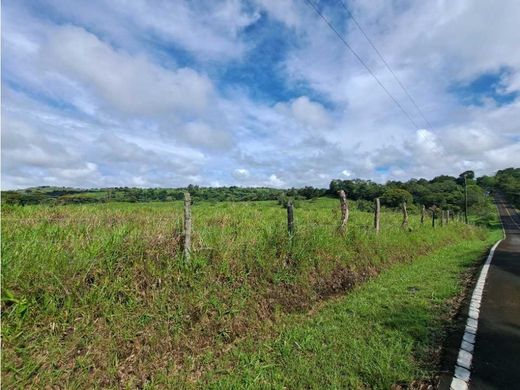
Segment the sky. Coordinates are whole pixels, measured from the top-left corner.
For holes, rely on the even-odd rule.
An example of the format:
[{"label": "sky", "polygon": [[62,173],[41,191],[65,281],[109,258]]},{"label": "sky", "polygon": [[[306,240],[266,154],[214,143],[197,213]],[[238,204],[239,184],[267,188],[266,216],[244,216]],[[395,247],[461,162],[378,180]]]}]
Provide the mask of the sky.
[{"label": "sky", "polygon": [[[520,0],[459,0],[415,1],[399,0],[311,1],[410,116],[414,125],[306,0],[194,1],[55,0],[41,1],[3,0],[2,5],[1,181],[3,190],[41,185],[83,187],[181,187],[189,184],[207,186],[327,187],[332,179],[406,180],[412,177],[432,178],[441,174],[456,175],[471,168],[479,176],[520,164],[520,42],[518,34]],[[354,22],[350,12],[422,111],[425,121]]]}]

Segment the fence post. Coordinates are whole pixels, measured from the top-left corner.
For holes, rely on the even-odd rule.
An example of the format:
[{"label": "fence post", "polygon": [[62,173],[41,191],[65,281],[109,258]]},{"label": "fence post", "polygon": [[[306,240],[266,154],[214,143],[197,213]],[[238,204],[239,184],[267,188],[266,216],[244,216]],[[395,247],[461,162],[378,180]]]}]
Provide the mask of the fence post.
[{"label": "fence post", "polygon": [[450,210],[447,210],[446,213],[446,222],[447,226],[449,224],[450,216]]},{"label": "fence post", "polygon": [[341,214],[341,221],[339,229],[340,233],[344,233],[347,227],[349,216],[349,211],[347,199],[344,190],[340,190],[339,192],[338,190],[340,200]]},{"label": "fence post", "polygon": [[441,226],[444,226],[445,214],[445,210],[441,210],[441,218],[440,223],[441,221]]},{"label": "fence post", "polygon": [[401,226],[402,228],[407,226],[408,224],[408,216],[406,204],[406,201],[403,201],[402,205],[403,217],[402,225]]},{"label": "fence post", "polygon": [[184,257],[186,261],[190,261],[191,245],[191,232],[192,228],[191,209],[191,197],[189,192],[185,192],[184,195],[184,249]]},{"label": "fence post", "polygon": [[425,205],[422,205],[421,214],[421,221],[420,219],[421,224],[424,224],[425,214],[426,210],[425,209]]},{"label": "fence post", "polygon": [[432,225],[433,229],[435,227],[436,211],[435,209],[432,209]]},{"label": "fence post", "polygon": [[288,232],[291,237],[294,233],[294,220],[293,205],[291,201],[288,201],[287,206],[287,214]]},{"label": "fence post", "polygon": [[374,222],[374,226],[377,234],[380,230],[380,200],[379,198],[375,198],[375,209]]}]

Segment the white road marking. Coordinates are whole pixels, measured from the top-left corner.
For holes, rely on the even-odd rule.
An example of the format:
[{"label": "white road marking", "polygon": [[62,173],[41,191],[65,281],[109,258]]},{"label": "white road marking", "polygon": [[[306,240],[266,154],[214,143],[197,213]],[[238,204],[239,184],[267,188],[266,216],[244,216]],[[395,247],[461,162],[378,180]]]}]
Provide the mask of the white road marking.
[{"label": "white road marking", "polygon": [[450,390],[468,390],[469,384],[471,373],[471,363],[472,361],[476,335],[478,326],[479,310],[485,285],[485,282],[495,250],[502,240],[499,240],[491,249],[479,276],[477,283],[472,295],[468,317],[455,368],[454,376],[450,386]]}]

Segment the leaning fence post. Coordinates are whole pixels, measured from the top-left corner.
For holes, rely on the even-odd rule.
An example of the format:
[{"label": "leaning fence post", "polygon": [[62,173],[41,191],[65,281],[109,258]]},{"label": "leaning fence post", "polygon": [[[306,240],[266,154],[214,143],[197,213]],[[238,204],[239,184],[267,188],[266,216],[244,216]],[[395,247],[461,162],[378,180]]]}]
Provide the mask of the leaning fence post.
[{"label": "leaning fence post", "polygon": [[287,204],[287,214],[288,232],[291,237],[294,233],[294,220],[293,205],[291,201],[290,200]]},{"label": "leaning fence post", "polygon": [[191,245],[191,232],[192,228],[191,209],[191,197],[189,192],[185,192],[184,195],[184,249],[184,257],[186,261],[190,261]]},{"label": "leaning fence post", "polygon": [[377,234],[380,230],[380,200],[379,198],[375,198],[375,209],[374,222],[374,226]]},{"label": "leaning fence post", "polygon": [[403,215],[403,219],[401,227],[406,227],[408,224],[408,216],[406,204],[406,201],[403,201],[402,206]]},{"label": "leaning fence post", "polygon": [[346,231],[349,216],[349,212],[347,199],[344,190],[340,190],[339,192],[338,190],[340,200],[341,214],[341,221],[339,229],[340,233],[344,233],[345,229]]},{"label": "leaning fence post", "polygon": [[426,210],[425,205],[422,205],[421,214],[421,219],[420,221],[422,225],[424,222]]}]

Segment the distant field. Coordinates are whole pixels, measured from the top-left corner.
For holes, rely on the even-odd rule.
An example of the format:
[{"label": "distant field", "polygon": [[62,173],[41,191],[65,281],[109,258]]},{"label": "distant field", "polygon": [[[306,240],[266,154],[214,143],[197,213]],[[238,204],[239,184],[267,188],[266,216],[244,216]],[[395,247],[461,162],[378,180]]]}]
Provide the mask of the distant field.
[{"label": "distant field", "polygon": [[167,383],[183,387],[199,387],[208,376],[213,377],[222,358],[246,337],[260,342],[275,336],[288,316],[313,309],[318,302],[351,289],[394,264],[407,262],[452,244],[467,240],[486,246],[489,235],[485,230],[453,222],[446,226],[433,229],[429,220],[422,226],[417,215],[410,215],[410,229],[401,229],[401,213],[383,211],[379,237],[373,232],[371,214],[353,209],[346,236],[338,234],[339,209],[338,200],[321,198],[313,201],[302,201],[296,209],[296,234],[290,242],[286,230],[286,211],[275,202],[195,203],[193,207],[193,257],[188,265],[182,259],[182,202],[135,204],[112,203],[91,205],[4,207],[2,214],[2,287],[3,383],[4,387],[55,386],[71,388],[151,386]]}]

